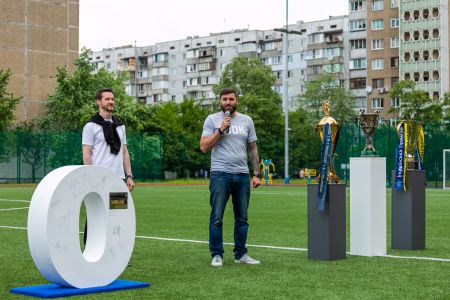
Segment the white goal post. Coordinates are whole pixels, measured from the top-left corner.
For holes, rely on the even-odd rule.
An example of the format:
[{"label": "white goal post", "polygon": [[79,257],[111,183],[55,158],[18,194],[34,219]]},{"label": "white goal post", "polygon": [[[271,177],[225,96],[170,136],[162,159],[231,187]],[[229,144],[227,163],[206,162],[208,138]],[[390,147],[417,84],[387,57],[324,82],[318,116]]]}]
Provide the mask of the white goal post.
[{"label": "white goal post", "polygon": [[450,189],[450,149],[444,149],[443,152],[443,189]]}]

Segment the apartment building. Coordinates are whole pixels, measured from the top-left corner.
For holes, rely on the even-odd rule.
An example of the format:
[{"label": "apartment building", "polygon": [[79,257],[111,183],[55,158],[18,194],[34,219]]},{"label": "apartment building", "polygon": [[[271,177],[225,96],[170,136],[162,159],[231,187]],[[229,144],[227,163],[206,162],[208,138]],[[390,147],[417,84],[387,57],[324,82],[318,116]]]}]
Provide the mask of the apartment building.
[{"label": "apartment building", "polygon": [[353,99],[353,107],[358,110],[361,109],[367,110],[367,93],[366,89],[367,83],[367,1],[353,0],[349,0],[349,48],[350,52],[349,65],[349,86]]},{"label": "apartment building", "polygon": [[[92,54],[91,61],[97,69],[104,68],[111,72],[128,72],[130,79],[127,85],[128,94],[135,97],[139,102],[150,104],[171,101],[180,103],[186,98],[201,100],[203,105],[210,105],[216,98],[213,92],[213,85],[219,82],[221,75],[227,64],[236,56],[257,57],[271,68],[277,80],[272,88],[283,96],[283,60],[286,56],[283,52],[283,32],[272,30],[248,30],[244,29],[218,33],[213,33],[208,36],[190,36],[185,39],[160,43],[151,46],[137,47],[132,45],[102,50]],[[288,52],[287,56],[289,65],[288,80],[288,98],[292,100],[303,91],[306,78],[306,64],[305,57],[307,35],[294,35],[290,34]],[[296,28],[303,28],[303,21],[292,26]],[[291,106],[295,103],[290,101]]]},{"label": "apartment building", "polygon": [[429,93],[430,98],[437,101],[443,97],[444,93],[449,92],[449,0],[429,0],[425,1],[409,0],[402,0],[400,4],[400,13],[401,19],[400,28],[401,32],[400,53],[401,60],[400,71],[400,75],[401,79],[414,81],[419,89],[424,90]]},{"label": "apartment building", "polygon": [[349,32],[348,28],[349,20],[348,16],[332,16],[328,19],[306,23],[306,33],[308,38],[307,43],[307,52],[306,56],[307,66],[307,80],[313,80],[323,73],[331,73],[336,75],[336,78],[341,86],[348,88],[349,84],[348,76],[349,56]]},{"label": "apartment building", "polygon": [[398,0],[372,0],[367,3],[367,22],[368,26],[367,33],[367,81],[368,111],[372,112],[376,110],[380,111],[381,118],[395,120],[397,114],[390,112],[391,107],[398,107],[399,103],[399,99],[391,99],[389,95],[389,91],[399,80],[399,49],[400,45],[399,36],[399,25],[400,27]]},{"label": "apartment building", "polygon": [[8,87],[9,92],[22,98],[16,109],[15,116],[17,122],[27,121],[42,112],[49,93],[53,92],[56,85],[56,77],[57,67],[66,66],[73,70],[73,61],[78,56],[79,8],[79,0],[57,0],[53,1],[35,0],[16,1],[12,0],[0,0],[0,59],[0,69],[11,69],[13,74]]}]

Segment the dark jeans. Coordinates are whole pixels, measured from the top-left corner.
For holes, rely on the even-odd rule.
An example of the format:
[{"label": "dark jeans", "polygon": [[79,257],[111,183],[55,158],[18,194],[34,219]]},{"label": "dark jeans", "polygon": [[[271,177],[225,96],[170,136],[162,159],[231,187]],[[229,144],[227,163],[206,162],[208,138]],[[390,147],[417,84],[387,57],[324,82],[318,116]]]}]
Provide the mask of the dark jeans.
[{"label": "dark jeans", "polygon": [[211,212],[209,226],[209,245],[212,256],[219,255],[223,257],[224,252],[223,247],[222,222],[225,208],[230,195],[232,196],[233,209],[234,213],[234,255],[236,259],[241,258],[248,251],[245,246],[248,232],[248,210],[250,194],[250,185],[249,174],[244,173],[234,174],[216,171],[212,171],[210,178],[210,198]]}]

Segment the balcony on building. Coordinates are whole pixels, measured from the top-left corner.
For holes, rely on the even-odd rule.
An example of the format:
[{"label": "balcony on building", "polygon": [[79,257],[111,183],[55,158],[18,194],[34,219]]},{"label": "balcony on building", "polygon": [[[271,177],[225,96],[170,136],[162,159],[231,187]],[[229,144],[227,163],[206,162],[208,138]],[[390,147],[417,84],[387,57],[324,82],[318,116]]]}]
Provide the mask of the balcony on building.
[{"label": "balcony on building", "polygon": [[169,56],[167,52],[160,52],[162,53],[157,53],[152,55],[152,66],[153,68],[158,67],[168,67],[168,60]]}]

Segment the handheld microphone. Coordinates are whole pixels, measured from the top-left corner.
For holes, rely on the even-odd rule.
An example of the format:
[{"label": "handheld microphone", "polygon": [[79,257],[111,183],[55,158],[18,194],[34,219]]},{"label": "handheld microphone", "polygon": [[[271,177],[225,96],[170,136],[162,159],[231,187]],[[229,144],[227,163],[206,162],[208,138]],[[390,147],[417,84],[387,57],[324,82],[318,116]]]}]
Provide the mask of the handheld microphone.
[{"label": "handheld microphone", "polygon": [[[230,117],[230,113],[231,115],[230,111],[226,110],[228,111],[225,111],[225,117]],[[224,131],[225,133],[229,133],[229,125]]]}]

